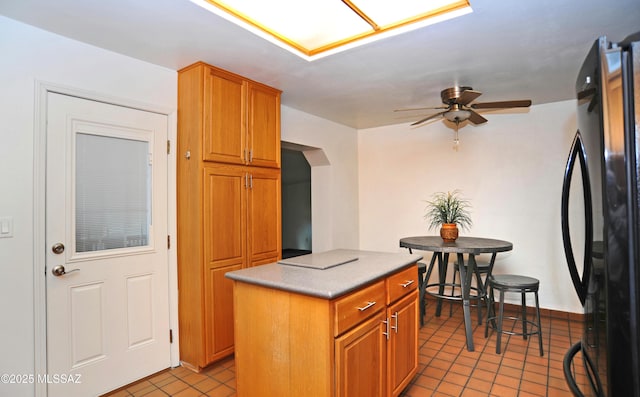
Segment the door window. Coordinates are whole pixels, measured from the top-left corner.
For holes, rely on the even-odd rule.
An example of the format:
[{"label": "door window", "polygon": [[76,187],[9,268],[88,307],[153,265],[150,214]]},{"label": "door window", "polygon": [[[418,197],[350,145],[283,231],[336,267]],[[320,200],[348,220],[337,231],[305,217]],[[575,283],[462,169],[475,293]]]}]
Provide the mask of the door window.
[{"label": "door window", "polygon": [[151,223],[151,171],[149,142],[125,138],[84,133],[76,133],[75,195],[75,252],[79,253],[145,246],[149,244],[150,238],[149,234]]}]

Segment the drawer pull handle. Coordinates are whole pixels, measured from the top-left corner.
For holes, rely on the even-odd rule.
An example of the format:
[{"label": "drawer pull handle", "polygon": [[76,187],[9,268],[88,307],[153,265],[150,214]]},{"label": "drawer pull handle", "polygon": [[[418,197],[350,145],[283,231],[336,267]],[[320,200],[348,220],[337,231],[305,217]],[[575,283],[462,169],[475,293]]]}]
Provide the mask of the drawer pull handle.
[{"label": "drawer pull handle", "polygon": [[406,281],[406,282],[401,284],[401,285],[403,288],[407,288],[409,286],[414,283],[414,280],[408,280],[410,281]]},{"label": "drawer pull handle", "polygon": [[366,305],[363,307],[358,307],[359,312],[360,311],[364,311],[371,307],[375,305],[377,303],[374,301],[368,301]]}]

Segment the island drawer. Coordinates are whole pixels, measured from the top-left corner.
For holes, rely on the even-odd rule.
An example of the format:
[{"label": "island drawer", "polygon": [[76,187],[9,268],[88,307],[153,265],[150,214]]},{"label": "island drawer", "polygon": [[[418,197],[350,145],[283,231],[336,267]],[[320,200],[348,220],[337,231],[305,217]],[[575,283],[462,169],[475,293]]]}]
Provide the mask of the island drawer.
[{"label": "island drawer", "polygon": [[387,305],[395,301],[416,289],[418,284],[417,265],[413,265],[401,271],[390,276],[386,279],[387,285]]},{"label": "island drawer", "polygon": [[339,335],[376,313],[386,308],[385,295],[385,281],[382,280],[369,286],[334,301],[334,311],[335,315],[334,328],[334,337]]}]

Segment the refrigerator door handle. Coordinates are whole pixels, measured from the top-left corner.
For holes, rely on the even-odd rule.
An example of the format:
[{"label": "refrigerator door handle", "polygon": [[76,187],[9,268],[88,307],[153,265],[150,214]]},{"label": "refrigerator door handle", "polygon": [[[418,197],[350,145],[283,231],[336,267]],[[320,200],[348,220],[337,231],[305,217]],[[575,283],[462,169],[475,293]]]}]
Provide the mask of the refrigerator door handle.
[{"label": "refrigerator door handle", "polygon": [[572,372],[571,367],[572,362],[574,357],[581,348],[581,342],[578,342],[571,347],[567,352],[564,357],[563,362],[563,368],[565,379],[572,393],[576,397],[585,397],[578,386]]},{"label": "refrigerator door handle", "polygon": [[601,382],[591,358],[582,348],[582,342],[577,342],[566,353],[563,360],[563,372],[568,385],[572,393],[576,397],[585,397],[585,396],[578,386],[575,379],[571,368],[573,359],[578,352],[582,353],[587,376],[589,380],[589,384],[597,397],[605,397]]},{"label": "refrigerator door handle", "polygon": [[[565,169],[562,191],[561,210],[561,216],[562,234],[564,250],[569,270],[574,287],[582,305],[584,305],[591,271],[591,260],[593,240],[593,228],[591,192],[589,175],[586,158],[586,152],[582,140],[581,131],[577,131],[570,152]],[[569,224],[569,194],[573,172],[576,161],[580,162],[584,201],[585,230],[584,259],[583,270],[581,277],[578,271],[571,243]]]}]

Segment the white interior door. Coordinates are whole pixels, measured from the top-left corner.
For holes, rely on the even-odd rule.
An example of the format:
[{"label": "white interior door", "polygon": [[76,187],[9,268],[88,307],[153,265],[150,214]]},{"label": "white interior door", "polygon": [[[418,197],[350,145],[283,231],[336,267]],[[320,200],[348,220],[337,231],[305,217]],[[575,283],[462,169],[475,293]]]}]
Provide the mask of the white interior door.
[{"label": "white interior door", "polygon": [[91,396],[98,395],[170,366],[167,233],[167,159],[166,148],[168,121],[163,115],[49,92],[47,114],[46,225],[47,355],[47,372],[52,379],[47,382],[48,397]]}]

